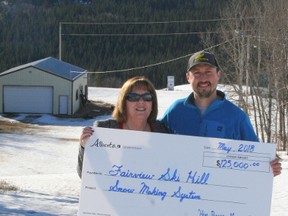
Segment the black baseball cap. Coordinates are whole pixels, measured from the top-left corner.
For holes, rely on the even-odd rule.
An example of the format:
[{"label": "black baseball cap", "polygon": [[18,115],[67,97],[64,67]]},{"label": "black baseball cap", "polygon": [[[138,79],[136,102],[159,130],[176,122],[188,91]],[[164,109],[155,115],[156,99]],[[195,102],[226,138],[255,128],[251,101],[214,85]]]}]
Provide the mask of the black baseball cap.
[{"label": "black baseball cap", "polygon": [[200,64],[208,64],[213,66],[217,68],[219,67],[218,63],[214,55],[214,54],[211,53],[207,51],[201,51],[194,53],[189,59],[187,69],[188,72],[193,66]]}]

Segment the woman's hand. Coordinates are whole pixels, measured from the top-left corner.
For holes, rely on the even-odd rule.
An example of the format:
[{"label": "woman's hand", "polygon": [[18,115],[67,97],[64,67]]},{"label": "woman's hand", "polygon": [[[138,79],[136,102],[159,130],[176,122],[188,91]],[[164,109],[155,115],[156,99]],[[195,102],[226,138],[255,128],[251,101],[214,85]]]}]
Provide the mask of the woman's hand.
[{"label": "woman's hand", "polygon": [[82,133],[80,137],[80,145],[83,147],[85,147],[85,145],[87,141],[93,134],[94,130],[90,127],[86,126],[88,127],[84,127],[82,131]]},{"label": "woman's hand", "polygon": [[281,167],[282,165],[279,160],[280,159],[274,159],[274,160],[270,162],[270,164],[273,170],[274,177],[281,174],[282,167]]}]

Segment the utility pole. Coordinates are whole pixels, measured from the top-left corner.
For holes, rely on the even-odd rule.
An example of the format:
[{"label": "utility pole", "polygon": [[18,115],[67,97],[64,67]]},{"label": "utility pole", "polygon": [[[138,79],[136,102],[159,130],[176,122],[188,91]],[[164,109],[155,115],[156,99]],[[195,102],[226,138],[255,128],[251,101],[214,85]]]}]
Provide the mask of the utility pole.
[{"label": "utility pole", "polygon": [[[249,69],[250,53],[250,39],[248,35],[247,40],[247,49],[246,53],[247,51],[246,62],[246,68],[245,66],[246,70],[246,106],[248,103],[248,96],[250,92],[249,77]],[[248,108],[247,106],[247,110],[248,112]]]},{"label": "utility pole", "polygon": [[62,24],[60,21],[59,26],[59,60],[62,60],[62,51],[61,53],[62,45]]}]

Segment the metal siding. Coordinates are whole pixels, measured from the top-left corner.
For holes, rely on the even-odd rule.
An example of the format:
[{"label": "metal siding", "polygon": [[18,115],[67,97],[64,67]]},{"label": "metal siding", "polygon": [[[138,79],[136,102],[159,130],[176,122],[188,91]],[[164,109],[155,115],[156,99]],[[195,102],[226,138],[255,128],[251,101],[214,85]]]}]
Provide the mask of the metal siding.
[{"label": "metal siding", "polygon": [[[30,67],[31,68],[26,68],[20,71],[16,71],[5,75],[0,77],[0,86],[0,91],[3,90],[3,87],[1,89],[1,86],[23,86],[53,86],[53,114],[59,114],[59,95],[69,95],[69,100],[70,102],[71,88],[71,81],[62,78],[51,74],[41,70]],[[2,92],[3,97],[0,97],[0,102],[1,106],[0,113],[4,111],[4,100],[3,102],[4,93]],[[71,110],[71,106],[70,103],[68,109]]]},{"label": "metal siding", "polygon": [[4,112],[9,113],[7,112],[16,113],[46,113],[51,114],[53,111],[52,107],[53,107],[53,87],[42,87],[20,86],[4,86]]},{"label": "metal siding", "polygon": [[[87,86],[87,74],[86,74],[84,75],[83,75],[73,82],[73,88],[72,86],[73,91],[72,100],[73,100],[72,107],[72,114],[76,113],[80,108],[81,106],[80,89],[82,87],[84,91],[86,84]],[[76,92],[78,89],[78,100],[76,100]]]},{"label": "metal siding", "polygon": [[69,80],[60,77],[48,72],[30,66],[30,67],[21,68],[17,71],[12,71],[0,77],[0,113],[4,112],[4,99],[3,86],[53,86],[53,114],[59,114],[59,95],[68,95],[68,114],[73,114],[78,110],[80,106],[79,101],[75,101],[74,97],[75,93],[71,91],[77,89],[79,82],[84,86],[87,85],[87,74],[82,74],[74,81],[77,83],[77,87],[73,87],[74,83]]}]

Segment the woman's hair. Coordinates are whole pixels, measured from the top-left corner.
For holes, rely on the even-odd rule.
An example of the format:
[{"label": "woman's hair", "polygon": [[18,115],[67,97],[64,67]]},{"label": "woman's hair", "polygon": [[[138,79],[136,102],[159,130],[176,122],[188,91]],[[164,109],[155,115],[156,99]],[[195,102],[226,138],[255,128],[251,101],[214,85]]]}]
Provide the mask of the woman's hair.
[{"label": "woman's hair", "polygon": [[113,118],[114,118],[119,122],[126,122],[127,120],[126,105],[126,98],[127,94],[131,93],[133,89],[143,88],[153,95],[152,106],[152,110],[147,120],[147,122],[151,123],[155,121],[157,117],[158,111],[158,106],[157,97],[156,93],[155,88],[151,81],[146,78],[142,76],[137,76],[127,80],[123,85],[119,93],[117,103],[112,114]]}]

